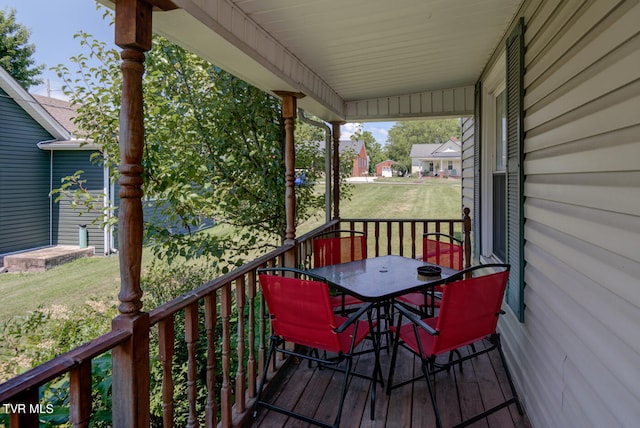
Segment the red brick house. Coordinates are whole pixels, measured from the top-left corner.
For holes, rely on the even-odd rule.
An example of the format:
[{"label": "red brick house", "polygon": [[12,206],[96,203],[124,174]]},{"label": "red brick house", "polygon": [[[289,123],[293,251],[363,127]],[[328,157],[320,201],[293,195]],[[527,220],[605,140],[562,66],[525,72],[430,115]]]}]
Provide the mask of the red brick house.
[{"label": "red brick house", "polygon": [[369,158],[366,152],[364,141],[341,140],[339,147],[341,157],[347,154],[353,154],[353,166],[351,176],[354,177],[360,177],[368,175],[369,167]]}]

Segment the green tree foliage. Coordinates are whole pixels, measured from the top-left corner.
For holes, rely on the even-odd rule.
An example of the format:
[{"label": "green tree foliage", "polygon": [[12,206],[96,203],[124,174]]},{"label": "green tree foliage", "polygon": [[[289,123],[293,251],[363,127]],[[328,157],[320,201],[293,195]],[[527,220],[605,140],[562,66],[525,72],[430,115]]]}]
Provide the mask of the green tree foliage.
[{"label": "green tree foliage", "polygon": [[[200,256],[227,257],[226,261],[241,265],[243,256],[256,249],[267,250],[278,244],[285,228],[284,189],[283,127],[280,111],[280,101],[160,37],[154,37],[154,46],[147,56],[144,83],[145,116],[144,191],[149,199],[163,202],[156,205],[157,217],[164,219],[162,224],[147,224],[147,240],[153,245],[156,254],[171,261],[176,255],[191,258]],[[77,35],[81,45],[90,52],[88,57],[83,54],[71,58],[78,71],[73,73],[65,66],[57,66],[58,75],[66,82],[65,91],[77,109],[76,123],[86,138],[102,146],[102,153],[95,160],[115,167],[119,162],[118,132],[121,79],[119,54],[84,32]],[[323,205],[311,186],[300,186],[295,190],[299,202],[298,221],[302,221]],[[237,232],[227,238],[195,232],[195,227],[203,217],[232,225]],[[315,150],[300,148],[297,168],[305,168],[309,182],[314,182],[321,172],[315,166],[321,153]]]},{"label": "green tree foliage", "polygon": [[410,152],[413,144],[432,144],[443,143],[447,141],[452,137],[459,138],[460,131],[458,119],[442,119],[436,120],[410,121],[398,122],[389,130],[388,143],[385,148],[389,158],[397,162],[396,167],[403,172],[411,172],[411,165]]},{"label": "green tree foliage", "polygon": [[37,78],[43,71],[44,65],[35,66],[35,62],[32,57],[35,51],[35,46],[29,43],[30,31],[22,25],[16,22],[15,9],[0,10],[0,65],[26,89],[32,86],[42,83],[42,80]]}]

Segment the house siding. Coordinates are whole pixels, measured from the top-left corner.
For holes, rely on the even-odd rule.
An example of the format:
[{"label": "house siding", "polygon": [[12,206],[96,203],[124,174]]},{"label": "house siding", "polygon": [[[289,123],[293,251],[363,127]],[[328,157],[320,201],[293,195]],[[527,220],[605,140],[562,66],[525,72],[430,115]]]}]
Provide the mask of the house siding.
[{"label": "house siding", "polygon": [[[549,1],[526,1],[520,12],[525,21],[524,174],[524,194],[525,322],[521,324],[511,311],[499,322],[510,365],[532,424],[537,427],[626,427],[637,426],[640,416],[640,276],[640,133],[640,6],[637,1]],[[470,179],[464,179],[463,201],[471,201]]]},{"label": "house siding", "polygon": [[474,207],[474,149],[473,151],[475,140],[474,125],[474,121],[473,117],[464,117],[461,121],[461,131],[462,135],[461,144],[461,173],[462,195],[462,206],[471,208]]},{"label": "house siding", "polygon": [[4,90],[0,90],[0,254],[50,245],[49,214],[49,155],[38,149],[36,144],[40,141],[52,139],[51,135],[17,104],[8,95]]},{"label": "house siding", "polygon": [[[61,186],[63,178],[71,175],[80,170],[84,171],[81,178],[87,182],[82,185],[94,196],[99,198],[99,203],[91,213],[81,213],[84,207],[72,208],[72,198],[65,196],[53,205],[52,227],[54,240],[58,245],[79,245],[79,224],[85,224],[87,228],[88,245],[95,247],[95,254],[104,254],[104,231],[101,225],[103,204],[102,194],[104,190],[103,185],[103,167],[99,164],[92,164],[90,157],[92,152],[83,150],[73,151],[59,151],[51,152],[53,159],[52,185],[54,189]],[[94,219],[98,219],[94,225]]]}]

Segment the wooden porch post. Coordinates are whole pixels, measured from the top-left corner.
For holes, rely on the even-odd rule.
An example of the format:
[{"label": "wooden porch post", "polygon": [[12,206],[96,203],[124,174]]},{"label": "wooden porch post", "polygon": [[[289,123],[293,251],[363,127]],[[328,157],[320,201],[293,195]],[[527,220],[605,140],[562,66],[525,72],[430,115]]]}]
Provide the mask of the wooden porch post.
[{"label": "wooden porch post", "polygon": [[143,228],[142,195],[142,160],[144,144],[144,120],[142,86],[142,78],[144,71],[145,52],[151,49],[152,29],[152,5],[142,0],[117,0],[116,4],[115,27],[115,43],[122,48],[122,92],[119,139],[121,162],[119,167],[120,177],[120,203],[118,223],[121,288],[118,296],[120,301],[119,309],[120,315],[113,320],[112,329],[128,330],[132,334],[129,340],[115,348],[112,353],[113,367],[113,426],[117,428],[135,428],[150,426],[149,409],[150,378],[149,363],[149,315],[141,311],[142,307],[140,282]]},{"label": "wooden porch post", "polygon": [[[282,97],[282,115],[284,120],[285,132],[285,176],[286,180],[285,199],[286,225],[284,244],[294,244],[296,235],[295,219],[296,209],[295,184],[295,139],[294,135],[295,119],[297,116],[297,99],[304,97],[304,94],[284,91],[275,91],[276,94]],[[285,266],[290,267],[295,267],[296,259],[295,250],[285,255]]]},{"label": "wooden porch post", "polygon": [[345,122],[332,121],[333,155],[332,157],[333,161],[333,218],[336,219],[340,218],[340,212],[339,208],[340,198],[340,162],[339,153],[340,131],[340,126]]},{"label": "wooden porch post", "polygon": [[471,226],[470,209],[467,207],[463,207],[463,224],[464,240],[463,244],[464,254],[464,269],[471,267],[471,232],[472,228]]}]

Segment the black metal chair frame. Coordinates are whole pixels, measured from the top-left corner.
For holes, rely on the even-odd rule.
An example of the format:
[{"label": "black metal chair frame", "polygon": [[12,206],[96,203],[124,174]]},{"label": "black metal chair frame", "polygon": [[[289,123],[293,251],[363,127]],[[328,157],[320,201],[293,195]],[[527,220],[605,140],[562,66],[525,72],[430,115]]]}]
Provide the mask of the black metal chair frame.
[{"label": "black metal chair frame", "polygon": [[[394,307],[399,313],[397,323],[392,356],[386,391],[388,395],[394,389],[422,379],[426,380],[436,419],[437,428],[442,428],[442,423],[437,405],[435,393],[435,384],[431,382],[431,377],[438,373],[444,371],[448,371],[457,364],[462,372],[462,363],[483,354],[496,350],[498,351],[512,395],[512,397],[499,404],[457,424],[455,428],[464,427],[474,423],[499,410],[512,404],[516,405],[518,411],[522,416],[523,412],[501,345],[500,334],[496,332],[484,339],[492,345],[477,351],[473,343],[469,344],[471,352],[463,357],[457,349],[450,352],[448,361],[444,363],[436,363],[436,355],[426,357],[417,330],[421,328],[433,336],[438,335],[438,331],[417,317],[413,309],[402,303],[394,303]],[[421,361],[422,375],[393,385],[393,378],[399,345],[404,347],[419,357]],[[402,343],[399,336],[403,316],[411,322],[418,346],[418,353]],[[451,277],[444,283],[447,284],[470,277],[475,270],[486,268],[509,266],[500,264],[487,264],[476,266],[466,269]],[[505,314],[502,310],[497,315]]]},{"label": "black metal chair frame", "polygon": [[[352,237],[357,236],[362,236],[366,237],[366,233],[362,231],[343,229],[338,230],[331,230],[320,233],[316,235],[312,238],[312,242],[317,239],[332,238],[340,238],[342,234],[347,234]],[[355,312],[358,308],[350,307],[347,305],[345,300],[346,296],[344,293],[340,292],[335,295],[341,297],[341,303],[338,312],[341,315],[346,316],[351,313]]]},{"label": "black metal chair frame", "polygon": [[[379,347],[374,341],[373,348],[375,355],[374,371],[371,376],[352,371],[352,360],[354,356],[370,351],[354,351],[358,325],[356,321],[366,313],[369,326],[369,331],[373,331],[372,310],[372,304],[368,303],[363,305],[342,324],[333,331],[340,334],[356,322],[351,340],[350,352],[328,357],[325,351],[321,357],[317,349],[310,349],[308,353],[302,351],[285,349],[285,340],[273,333],[270,338],[270,344],[264,369],[258,389],[256,400],[254,404],[253,417],[257,416],[258,408],[263,407],[295,418],[311,424],[327,428],[337,428],[340,423],[344,402],[348,388],[348,381],[350,376],[355,376],[371,381],[370,393],[371,405],[371,419],[374,419],[376,385],[378,381],[383,382],[382,372],[379,361]],[[267,379],[267,369],[270,365],[277,352],[287,355],[292,356],[309,361],[309,365],[315,361],[320,369],[325,368],[344,373],[341,387],[338,411],[333,425],[306,415],[301,414],[266,401],[262,399],[263,390]],[[290,268],[275,268],[258,269],[258,274],[263,273],[287,272],[328,284],[326,279],[301,270]],[[369,339],[376,340],[375,334],[368,334]],[[265,318],[272,319],[268,313]],[[343,368],[339,366],[344,362]]]}]

